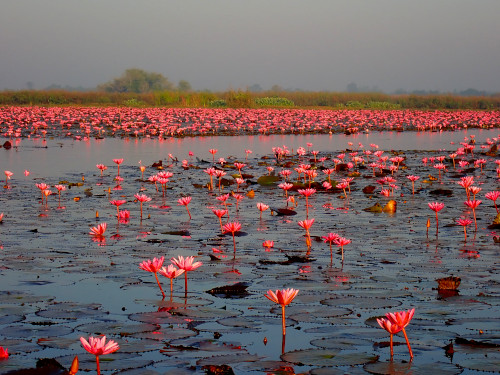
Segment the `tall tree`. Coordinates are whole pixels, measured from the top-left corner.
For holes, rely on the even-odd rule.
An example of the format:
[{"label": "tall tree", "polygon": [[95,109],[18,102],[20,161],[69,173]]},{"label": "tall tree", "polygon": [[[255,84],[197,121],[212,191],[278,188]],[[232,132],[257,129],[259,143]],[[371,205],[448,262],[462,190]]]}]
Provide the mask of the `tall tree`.
[{"label": "tall tree", "polygon": [[178,90],[182,92],[187,92],[192,90],[191,84],[188,81],[184,80],[180,80],[178,84]]},{"label": "tall tree", "polygon": [[116,78],[111,81],[98,86],[98,89],[108,92],[127,92],[142,93],[156,91],[169,90],[173,90],[173,84],[165,77],[162,74],[153,72],[147,72],[140,69],[134,68],[132,69],[127,69],[120,77]]}]

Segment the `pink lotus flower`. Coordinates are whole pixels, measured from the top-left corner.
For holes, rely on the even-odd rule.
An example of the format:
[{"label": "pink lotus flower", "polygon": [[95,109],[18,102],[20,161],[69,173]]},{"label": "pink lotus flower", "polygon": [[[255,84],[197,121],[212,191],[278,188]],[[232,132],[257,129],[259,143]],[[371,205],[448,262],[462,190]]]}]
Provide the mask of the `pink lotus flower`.
[{"label": "pink lotus flower", "polygon": [[148,202],[152,200],[152,198],[144,194],[135,194],[134,196],[140,203],[140,217],[142,221],[143,209],[143,203]]},{"label": "pink lotus flower", "polygon": [[330,233],[326,236],[322,236],[322,239],[323,237],[325,243],[329,243],[330,250],[331,256],[331,265],[333,262],[333,258],[332,243],[335,242],[336,239],[339,238],[339,235],[335,233]]},{"label": "pink lotus flower", "polygon": [[494,203],[497,214],[499,213],[499,212],[498,208],[496,204],[496,200],[500,197],[500,191],[493,191],[485,194],[485,197],[488,199],[492,200]]},{"label": "pink lotus flower", "polygon": [[158,278],[157,274],[159,270],[160,270],[162,266],[164,261],[163,255],[160,259],[155,257],[152,261],[148,259],[148,260],[142,262],[139,266],[139,268],[148,272],[150,272],[154,273],[157,283],[164,299],[165,295]]},{"label": "pink lotus flower", "polygon": [[10,171],[6,170],[4,172],[6,176],[5,186],[6,185],[8,184],[8,181],[14,173]]},{"label": "pink lotus flower", "polygon": [[277,186],[285,191],[285,197],[288,198],[288,189],[289,191],[292,187],[293,189],[293,185],[294,184],[285,182]]},{"label": "pink lotus flower", "polygon": [[344,254],[343,247],[346,245],[351,243],[351,240],[346,238],[342,237],[339,236],[338,238],[334,240],[338,247],[341,247],[342,259],[342,265],[344,261]]},{"label": "pink lotus flower", "polygon": [[389,319],[383,318],[377,318],[377,321],[380,326],[388,332],[390,333],[390,355],[391,361],[393,358],[393,335],[401,331],[402,329],[401,327],[396,324],[392,323]]},{"label": "pink lotus flower", "polygon": [[119,349],[119,345],[111,339],[107,344],[106,341],[106,336],[103,336],[100,338],[89,336],[89,342],[83,337],[80,338],[81,343],[86,351],[96,356],[97,374],[100,375],[100,371],[99,356],[104,355],[111,354]]},{"label": "pink lotus flower", "polygon": [[274,241],[270,240],[265,240],[267,241],[264,241],[262,245],[265,249],[265,251],[271,251],[271,248],[275,247],[274,246]]},{"label": "pink lotus flower", "polygon": [[471,220],[467,218],[460,218],[456,220],[457,225],[462,225],[464,230],[465,242],[467,238],[466,227],[472,223],[472,220]]},{"label": "pink lotus flower", "polygon": [[106,224],[105,222],[100,224],[96,227],[92,227],[90,230],[89,234],[95,237],[103,237],[105,232],[107,228],[107,222]]},{"label": "pink lotus flower", "polygon": [[316,189],[310,188],[306,188],[308,189],[299,189],[298,192],[305,197],[306,201],[306,218],[308,218],[308,209],[309,205],[308,202],[308,198],[315,193],[316,193]]},{"label": "pink lotus flower", "polygon": [[176,258],[171,258],[171,262],[180,269],[184,271],[185,279],[185,296],[187,297],[188,288],[187,275],[188,271],[192,271],[200,267],[204,263],[200,262],[194,262],[194,258],[193,256],[189,256],[184,258],[183,256],[179,256],[176,260]]},{"label": "pink lotus flower", "polygon": [[477,230],[476,211],[475,212],[476,208],[483,202],[480,200],[468,200],[463,203],[471,209],[472,209],[473,213],[474,221],[475,225],[475,229]]},{"label": "pink lotus flower", "polygon": [[211,153],[213,157],[213,162],[215,165],[215,154],[219,151],[216,149],[209,149],[209,153]]},{"label": "pink lotus flower", "polygon": [[438,231],[438,212],[442,210],[444,207],[445,206],[444,203],[436,202],[431,202],[433,203],[428,203],[429,208],[435,212],[436,216],[436,223],[437,233]]},{"label": "pink lotus flower", "polygon": [[282,306],[282,329],[283,335],[286,335],[285,314],[285,306],[289,305],[298,294],[299,290],[288,288],[290,289],[277,290],[274,293],[272,290],[268,290],[267,294],[265,294],[265,297],[274,302]]},{"label": "pink lotus flower", "polygon": [[107,169],[107,168],[108,167],[103,164],[97,164],[96,166],[100,171],[101,177],[103,176],[103,172]]},{"label": "pink lotus flower", "polygon": [[8,349],[6,347],[4,350],[4,348],[0,346],[0,360],[4,359],[8,359],[9,355],[8,353]]},{"label": "pink lotus flower", "polygon": [[130,217],[130,211],[127,210],[123,210],[119,212],[119,216],[118,219],[120,223],[125,224],[129,223]]},{"label": "pink lotus flower", "polygon": [[167,268],[163,267],[159,270],[159,273],[164,276],[170,279],[170,290],[171,296],[172,298],[173,288],[173,279],[176,278],[181,275],[186,271],[182,269],[177,269],[173,264],[169,264]]},{"label": "pink lotus flower", "polygon": [[110,202],[111,204],[116,206],[117,208],[117,218],[121,217],[120,216],[119,206],[120,206],[126,203],[126,200],[111,200]]},{"label": "pink lotus flower", "polygon": [[234,165],[238,170],[238,172],[241,178],[241,170],[248,164],[236,162],[235,161]]},{"label": "pink lotus flower", "polygon": [[413,354],[411,348],[405,329],[405,327],[409,324],[415,313],[415,309],[411,309],[407,311],[403,311],[392,313],[386,313],[386,317],[392,324],[400,327],[403,332],[408,348],[411,358],[413,358]]},{"label": "pink lotus flower", "polygon": [[232,233],[234,249],[234,256],[236,251],[235,236],[235,232],[240,231],[242,226],[241,225],[239,222],[228,222],[230,223],[226,223],[223,228],[223,233],[227,233],[231,232]]},{"label": "pink lotus flower", "polygon": [[312,219],[308,219],[301,221],[298,222],[298,225],[304,229],[305,229],[306,233],[306,243],[308,247],[309,250],[311,246],[311,239],[309,230],[313,224],[315,220],[314,218]]},{"label": "pink lotus flower", "polygon": [[418,176],[412,175],[408,175],[407,178],[408,179],[412,182],[412,193],[414,196],[414,185],[415,181],[419,180],[421,178]]},{"label": "pink lotus flower", "polygon": [[227,214],[228,214],[228,210],[226,209],[212,209],[212,211],[219,219],[219,221],[222,235],[224,232],[224,230],[222,224],[222,217]]},{"label": "pink lotus flower", "polygon": [[191,219],[191,215],[188,206],[192,199],[192,197],[190,196],[185,196],[187,197],[183,197],[179,199],[178,200],[178,205],[182,205],[186,207],[187,212],[189,216],[189,219]]},{"label": "pink lotus flower", "polygon": [[121,175],[120,174],[120,164],[123,163],[124,159],[122,158],[118,159],[113,159],[113,162],[117,164],[118,169],[117,170],[117,176]]},{"label": "pink lotus flower", "polygon": [[260,219],[262,219],[262,215],[263,211],[267,210],[269,207],[269,206],[263,203],[259,202],[257,204],[257,208],[259,209],[260,213]]},{"label": "pink lotus flower", "polygon": [[459,185],[463,187],[466,191],[467,200],[471,199],[470,198],[469,187],[473,185],[474,181],[474,177],[472,176],[464,176],[466,177],[462,177],[460,182],[457,182]]}]

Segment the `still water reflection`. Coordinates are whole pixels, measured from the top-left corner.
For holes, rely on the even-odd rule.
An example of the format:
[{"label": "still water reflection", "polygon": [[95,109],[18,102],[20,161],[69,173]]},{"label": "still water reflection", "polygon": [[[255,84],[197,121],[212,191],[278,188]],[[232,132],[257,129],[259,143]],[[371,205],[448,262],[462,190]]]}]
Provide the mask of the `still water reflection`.
[{"label": "still water reflection", "polygon": [[72,171],[86,170],[97,163],[108,163],[114,158],[125,158],[124,164],[136,164],[140,159],[145,163],[167,158],[169,153],[181,160],[188,159],[188,152],[193,151],[195,157],[207,160],[211,159],[208,149],[218,149],[217,158],[232,156],[241,159],[245,158],[245,149],[252,150],[256,155],[270,154],[273,147],[286,145],[291,151],[310,143],[314,144],[311,149],[323,152],[336,152],[347,148],[349,141],[353,143],[352,148],[357,148],[360,142],[368,150],[371,144],[377,144],[382,150],[456,150],[458,144],[468,135],[475,135],[478,143],[498,135],[498,129],[483,130],[478,128],[468,131],[446,132],[385,132],[351,135],[340,134],[243,136],[225,137],[203,137],[161,140],[155,139],[122,139],[112,138],[83,141],[60,139],[22,139],[13,144],[18,147],[10,150],[2,150],[2,168],[10,170],[18,175],[27,169],[33,172],[35,177],[49,173],[65,173]]}]

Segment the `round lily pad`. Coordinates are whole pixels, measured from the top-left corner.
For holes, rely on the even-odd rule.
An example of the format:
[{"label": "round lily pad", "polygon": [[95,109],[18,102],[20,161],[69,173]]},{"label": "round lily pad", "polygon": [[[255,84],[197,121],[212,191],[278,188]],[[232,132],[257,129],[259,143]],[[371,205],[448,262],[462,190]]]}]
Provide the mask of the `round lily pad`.
[{"label": "round lily pad", "polygon": [[364,369],[371,374],[384,375],[391,375],[395,374],[408,375],[426,375],[436,373],[447,375],[454,375],[459,374],[464,370],[454,364],[442,362],[424,363],[419,363],[416,361],[404,363],[392,362],[378,362],[365,364]]},{"label": "round lily pad", "polygon": [[343,297],[335,298],[327,299],[320,302],[327,306],[351,306],[357,309],[364,309],[368,310],[385,308],[387,309],[391,308],[392,309],[397,306],[401,305],[401,302],[391,299],[384,298],[380,298],[356,297]]},{"label": "round lily pad", "polygon": [[345,352],[336,350],[324,349],[306,349],[286,353],[281,356],[282,360],[299,365],[322,366],[348,366],[364,364],[377,361],[378,360],[378,356],[371,354],[355,352]]}]

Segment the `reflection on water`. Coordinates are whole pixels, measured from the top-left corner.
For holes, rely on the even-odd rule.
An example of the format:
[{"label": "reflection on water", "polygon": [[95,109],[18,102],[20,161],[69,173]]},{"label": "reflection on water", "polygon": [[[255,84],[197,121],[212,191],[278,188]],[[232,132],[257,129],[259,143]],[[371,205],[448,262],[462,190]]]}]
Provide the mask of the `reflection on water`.
[{"label": "reflection on water", "polygon": [[[10,150],[0,149],[1,168],[15,172],[8,189],[0,189],[0,211],[6,214],[0,229],[0,345],[8,348],[13,357],[0,362],[0,374],[9,369],[33,366],[37,358],[71,356],[60,361],[67,365],[78,353],[82,372],[93,371],[94,365],[79,344],[79,336],[104,333],[119,343],[121,349],[102,365],[108,373],[163,373],[193,368],[192,373],[202,373],[201,363],[231,364],[237,374],[284,373],[282,365],[302,374],[317,366],[344,373],[392,373],[400,371],[455,374],[468,366],[486,371],[498,369],[497,351],[471,353],[458,349],[451,364],[442,347],[458,336],[481,341],[497,339],[499,290],[494,265],[498,263],[498,248],[493,241],[499,230],[486,228],[496,216],[495,207],[483,198],[485,192],[499,189],[494,157],[489,156],[484,169],[469,170],[482,190],[478,229],[464,242],[463,229],[454,224],[457,218],[472,214],[463,204],[466,192],[456,183],[463,174],[447,160],[448,169],[439,182],[432,163],[422,164],[422,158],[449,154],[467,134],[475,134],[478,144],[497,135],[497,131],[476,130],[468,133],[380,133],[352,135],[258,136],[191,138],[166,140],[104,139],[91,141],[23,139]],[[365,212],[365,208],[388,201],[379,191],[365,195],[363,189],[378,182],[370,168],[360,169],[361,178],[356,178],[349,198],[319,189],[309,200],[312,244],[308,248],[298,221],[307,217],[305,201],[292,191],[297,198],[296,216],[260,215],[255,203],[260,202],[282,209],[286,204],[283,193],[277,186],[259,186],[257,178],[268,173],[266,165],[274,165],[271,148],[285,145],[291,150],[312,143],[312,148],[328,159],[346,149],[351,141],[352,149],[377,143],[381,150],[405,150],[405,168],[394,172],[399,188],[393,198],[399,202],[395,214]],[[219,150],[216,157],[245,159],[245,149],[252,149],[246,169],[254,176],[239,188],[243,194],[252,189],[255,197],[242,199],[237,212],[234,196],[229,206],[231,219],[242,223],[244,233],[236,238],[236,253],[231,235],[220,235],[220,223],[210,208],[220,207],[215,194],[202,187],[210,180],[203,170],[212,163],[211,147]],[[189,292],[186,299],[182,279],[175,280],[172,299],[163,301],[153,277],[137,267],[146,259],[162,256],[167,258],[192,255],[204,263],[200,270],[189,274]],[[388,336],[374,320],[386,313],[415,307],[417,312],[408,330],[416,356],[410,365],[402,336],[396,336],[395,362],[389,362]],[[140,176],[139,161],[148,166],[144,178],[155,171],[149,166],[160,158],[165,163],[170,153],[180,160],[167,169],[174,174],[164,195]],[[298,296],[287,308],[286,348],[281,335],[280,310],[264,298],[265,291],[290,287],[301,290]],[[224,298],[205,292],[238,282],[248,283],[248,295],[243,298]],[[436,279],[452,275],[462,277],[461,291],[458,295],[444,296],[436,290]],[[42,203],[35,182],[57,183],[60,179],[69,181],[68,189]],[[353,240],[345,249],[345,261],[321,239],[331,231]],[[436,200],[446,205],[439,215],[439,238],[432,229],[426,236],[426,220],[435,218],[426,203]],[[118,222],[111,199],[126,200],[122,209],[130,211],[130,219]],[[91,227],[108,222],[105,240],[96,243],[88,233]],[[141,191],[154,199],[144,207],[144,218],[140,220],[140,204],[132,197]],[[176,200],[185,195],[192,196],[192,220]],[[185,170],[179,161],[190,158],[189,151],[210,163],[193,162],[194,167]],[[117,189],[115,158],[125,158],[120,174],[124,180]],[[414,196],[407,175],[411,173],[421,176]],[[274,240],[273,251],[266,252],[262,245],[265,240]],[[450,189],[452,194],[432,196],[433,190]],[[109,166],[102,177],[96,166],[99,162]],[[310,159],[293,157],[291,167]],[[337,180],[348,175],[341,170],[331,177]],[[223,193],[236,190],[234,185],[224,187]],[[24,168],[32,171],[28,178],[23,175]],[[303,257],[308,250],[312,258]]]},{"label": "reflection on water", "polygon": [[192,151],[195,157],[209,161],[213,158],[208,150],[214,148],[219,150],[217,156],[232,157],[242,160],[246,157],[245,150],[250,149],[257,155],[270,154],[273,147],[286,145],[291,151],[304,146],[308,143],[313,143],[312,150],[333,153],[350,147],[357,149],[360,143],[368,150],[371,144],[378,144],[381,150],[455,150],[465,136],[474,134],[479,144],[486,139],[498,136],[498,129],[474,129],[469,131],[445,132],[389,132],[367,133],[352,135],[339,134],[329,135],[325,134],[309,135],[283,135],[218,137],[174,138],[165,140],[141,139],[124,139],[112,138],[83,141],[60,139],[28,139],[18,140],[13,144],[18,147],[8,150],[2,149],[2,168],[12,170],[18,177],[26,169],[32,171],[36,177],[49,173],[55,174],[86,170],[98,163],[110,163],[113,158],[125,158],[124,165],[135,165],[141,160],[145,163],[166,159],[170,153],[179,160],[189,159],[188,152]]}]

